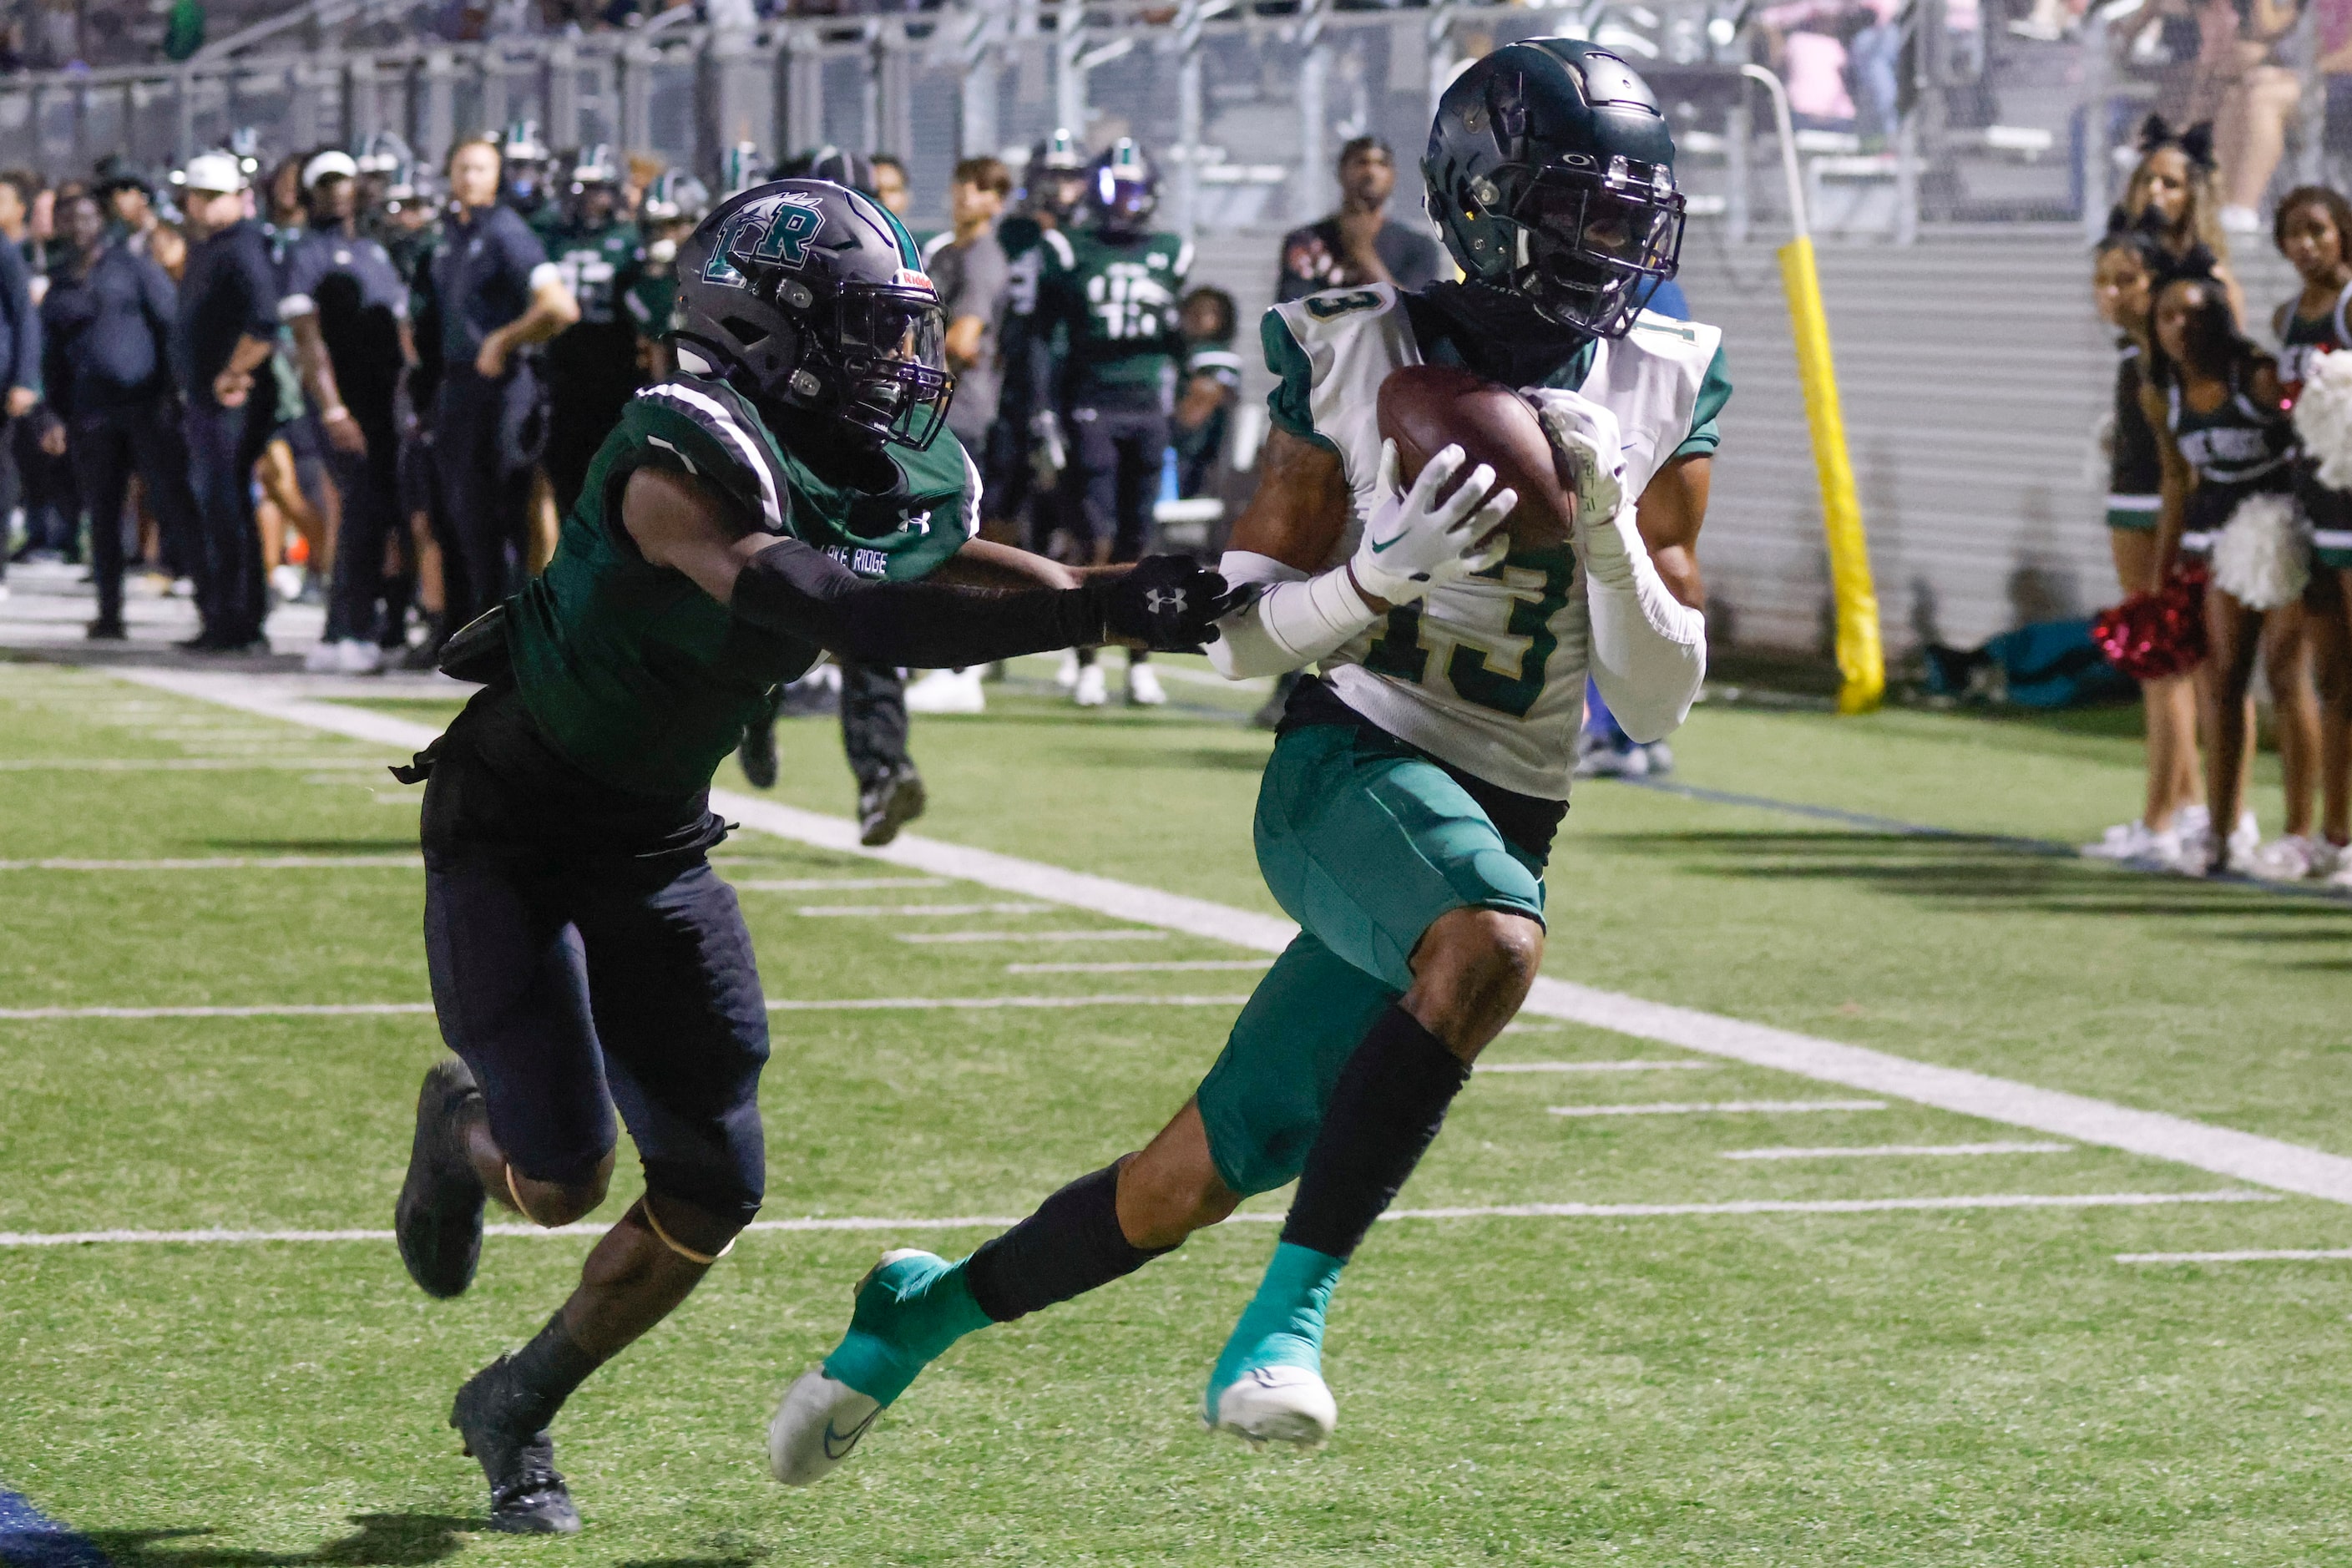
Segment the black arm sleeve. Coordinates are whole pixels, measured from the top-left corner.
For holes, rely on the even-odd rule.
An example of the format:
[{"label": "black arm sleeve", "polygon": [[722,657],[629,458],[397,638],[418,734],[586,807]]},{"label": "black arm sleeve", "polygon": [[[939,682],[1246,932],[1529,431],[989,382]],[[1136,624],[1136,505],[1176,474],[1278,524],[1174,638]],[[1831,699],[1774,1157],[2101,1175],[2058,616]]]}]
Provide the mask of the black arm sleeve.
[{"label": "black arm sleeve", "polygon": [[734,586],[731,608],[735,617],[772,633],[815,644],[848,661],[926,668],[968,667],[1027,654],[1098,643],[1105,638],[1105,599],[1098,583],[1066,590],[987,591],[926,583],[875,582],[860,578],[829,556],[798,541],[784,540],[761,551],[744,567]]}]

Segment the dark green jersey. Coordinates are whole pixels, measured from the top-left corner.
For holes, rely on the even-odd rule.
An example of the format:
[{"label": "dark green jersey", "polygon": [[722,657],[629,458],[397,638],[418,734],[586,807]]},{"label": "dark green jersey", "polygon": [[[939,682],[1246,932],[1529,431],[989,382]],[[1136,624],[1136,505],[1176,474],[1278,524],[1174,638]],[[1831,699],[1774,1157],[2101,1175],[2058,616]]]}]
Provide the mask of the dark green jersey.
[{"label": "dark green jersey", "polygon": [[1058,361],[1057,396],[1064,403],[1107,400],[1169,405],[1183,346],[1178,329],[1179,302],[1192,259],[1192,246],[1172,233],[1116,237],[1092,229],[1074,232],[1046,231],[1043,236],[1035,328],[1053,346]]},{"label": "dark green jersey", "polygon": [[603,782],[640,795],[677,795],[703,790],[775,684],[801,674],[816,658],[816,647],[742,624],[680,572],[646,563],[625,535],[617,510],[623,481],[648,463],[691,474],[721,490],[763,528],[817,546],[862,576],[897,580],[922,577],[954,554],[975,530],[978,485],[961,447],[944,431],[926,451],[884,448],[897,479],[888,493],[874,493],[824,479],[783,447],[741,395],[721,383],[681,375],[637,393],[596,456],[549,568],[509,603],[508,637],[520,696],[540,731],[574,764]]},{"label": "dark green jersey", "polygon": [[645,273],[630,287],[624,299],[624,305],[638,336],[649,340],[664,338],[671,331],[677,291],[675,274],[667,270]]},{"label": "dark green jersey", "polygon": [[645,254],[635,226],[618,222],[592,228],[566,224],[542,235],[550,258],[580,305],[582,325],[606,326],[625,320],[622,300],[642,272]]}]

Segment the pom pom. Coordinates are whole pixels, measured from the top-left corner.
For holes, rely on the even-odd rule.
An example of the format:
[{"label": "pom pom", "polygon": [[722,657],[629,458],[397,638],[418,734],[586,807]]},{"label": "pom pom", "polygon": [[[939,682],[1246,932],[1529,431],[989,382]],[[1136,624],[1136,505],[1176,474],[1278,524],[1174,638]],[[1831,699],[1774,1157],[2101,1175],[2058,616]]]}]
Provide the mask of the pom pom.
[{"label": "pom pom", "polygon": [[2293,425],[2306,454],[2318,461],[2315,476],[2321,484],[2334,489],[2352,489],[2352,353],[2314,355],[2293,413]]},{"label": "pom pom", "polygon": [[2153,680],[2187,673],[2201,662],[2207,650],[2203,605],[2206,574],[2201,565],[2183,565],[2159,591],[2132,595],[2120,605],[2101,613],[2092,623],[2093,639],[2112,664],[2136,680]]},{"label": "pom pom", "polygon": [[2211,582],[2250,609],[2267,612],[2296,600],[2308,582],[2310,567],[2310,526],[2292,496],[2260,493],[2242,502],[2214,539],[2211,554]]}]

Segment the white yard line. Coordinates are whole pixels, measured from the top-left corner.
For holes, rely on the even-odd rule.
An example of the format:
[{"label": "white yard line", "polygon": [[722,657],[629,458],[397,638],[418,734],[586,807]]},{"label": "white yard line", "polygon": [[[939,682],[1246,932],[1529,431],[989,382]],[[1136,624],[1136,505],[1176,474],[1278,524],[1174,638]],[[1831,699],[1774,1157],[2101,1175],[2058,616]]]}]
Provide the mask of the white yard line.
[{"label": "white yard line", "polygon": [[[1537,979],[1524,1011],[2057,1137],[2162,1159],[2288,1192],[2352,1205],[2352,1158],[2164,1112],[2139,1110],[2097,1100],[1546,977]],[[860,846],[855,822],[727,792],[715,792],[712,806],[752,828],[814,846],[1265,952],[1280,952],[1297,932],[1286,919],[1028,860],[909,835],[879,850]],[[370,710],[283,697],[239,676],[128,668],[116,671],[124,679],[362,740],[419,750],[435,734],[431,728]]]},{"label": "white yard line", "polygon": [[167,772],[213,772],[255,770],[366,769],[372,772],[383,766],[383,763],[366,759],[320,757],[266,757],[234,759],[210,756],[140,759],[107,758],[0,758],[0,772],[81,772],[113,773]]},{"label": "white yard line", "polygon": [[[1746,1200],[1715,1203],[1654,1204],[1555,1203],[1391,1210],[1381,1217],[1386,1222],[1505,1219],[1612,1219],[2121,1207],[2277,1202],[2276,1194],[2239,1189],[2192,1193],[2123,1193],[2068,1194],[2012,1194],[1837,1200]],[[0,1248],[103,1245],[252,1245],[278,1243],[391,1242],[394,1233],[387,1229],[212,1229],[176,1230],[113,1229],[60,1233],[0,1232]],[[754,1221],[746,1228],[750,1233],[874,1232],[1003,1228],[1017,1223],[1017,1216],[888,1217],[830,1216]],[[513,1238],[601,1236],[610,1226],[590,1222],[551,1229],[511,1224],[486,1225],[485,1234]],[[1226,1223],[1278,1224],[1286,1216],[1279,1213],[1250,1212],[1234,1215]],[[2121,1255],[2119,1261],[2203,1260],[2202,1255]],[[2352,1257],[2344,1253],[2261,1255],[2284,1257]],[[2222,1259],[2256,1255],[2211,1255]]]},{"label": "white yard line", "polygon": [[1478,1062],[1474,1069],[1478,1073],[1519,1074],[1606,1073],[1692,1070],[1714,1070],[1719,1064],[1708,1061],[1681,1060],[1623,1059],[1620,1060],[1509,1062]]},{"label": "white yard line", "polygon": [[1868,1146],[1773,1147],[1721,1152],[1720,1158],[1739,1161],[1805,1160],[1857,1157],[1951,1156],[1955,1157],[2075,1152],[2080,1146],[2069,1143],[2032,1142],[1990,1142],[1932,1145],[1923,1144],[1890,1144]]},{"label": "white yard line", "polygon": [[0,1020],[106,1019],[231,1018],[389,1016],[429,1014],[434,1010],[430,1002],[355,1004],[280,1004],[241,1005],[62,1006],[0,1009]]},{"label": "white yard line", "polygon": [[771,999],[766,1005],[772,1012],[959,1009],[1060,1009],[1101,1006],[1240,1006],[1247,1002],[1248,996],[1134,994],[1060,996],[957,997],[821,1000]]},{"label": "white yard line", "polygon": [[800,906],[794,911],[799,917],[816,918],[834,917],[873,918],[901,916],[949,916],[968,917],[985,914],[1013,915],[1058,912],[1060,905],[1036,902],[989,902],[983,903],[817,906]]},{"label": "white yard line", "polygon": [[1889,1109],[1885,1101],[1856,1100],[1762,1100],[1711,1102],[1660,1102],[1548,1107],[1553,1116],[1570,1118],[1624,1116],[1876,1111]]},{"label": "white yard line", "polygon": [[1008,963],[1003,967],[1008,973],[1100,973],[1194,971],[1263,971],[1271,961],[1262,958],[1235,960],[1136,961],[1132,962]]},{"label": "white yard line", "polygon": [[338,869],[354,867],[418,868],[423,865],[421,855],[344,855],[105,860],[58,858],[33,860],[0,860],[0,871],[136,872],[322,869]]},{"label": "white yard line", "polygon": [[2352,1248],[2334,1249],[2263,1249],[2231,1251],[2126,1254],[2116,1255],[2115,1261],[2125,1264],[2171,1265],[2279,1261],[2352,1261]]},{"label": "white yard line", "polygon": [[894,932],[895,941],[913,944],[941,944],[1009,942],[1055,942],[1155,941],[1166,939],[1168,931],[1152,929],[1106,929],[1095,930],[1016,932],[1005,931]]}]

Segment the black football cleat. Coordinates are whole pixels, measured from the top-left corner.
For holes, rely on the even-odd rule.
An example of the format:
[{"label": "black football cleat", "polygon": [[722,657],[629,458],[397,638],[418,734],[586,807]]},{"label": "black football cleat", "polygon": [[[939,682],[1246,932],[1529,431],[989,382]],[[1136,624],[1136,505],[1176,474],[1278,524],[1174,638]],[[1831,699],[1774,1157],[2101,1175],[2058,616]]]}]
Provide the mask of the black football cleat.
[{"label": "black football cleat", "polygon": [[467,1154],[464,1128],[468,1109],[481,1099],[473,1076],[461,1060],[450,1056],[430,1067],[420,1089],[411,1159],[395,1209],[394,1229],[401,1258],[411,1278],[428,1294],[444,1300],[463,1294],[474,1277],[480,1255],[486,1193]]},{"label": "black football cleat", "polygon": [[464,1451],[481,1465],[490,1489],[489,1529],[509,1533],[574,1534],[581,1530],[581,1520],[562,1476],[553,1467],[551,1438],[544,1427],[540,1398],[517,1386],[509,1370],[509,1358],[501,1356],[460,1387],[448,1421],[464,1440]]},{"label": "black football cleat", "polygon": [[893,841],[904,825],[920,816],[927,807],[927,795],[923,781],[915,767],[908,763],[861,789],[859,801],[860,841],[866,847],[883,847]]}]

